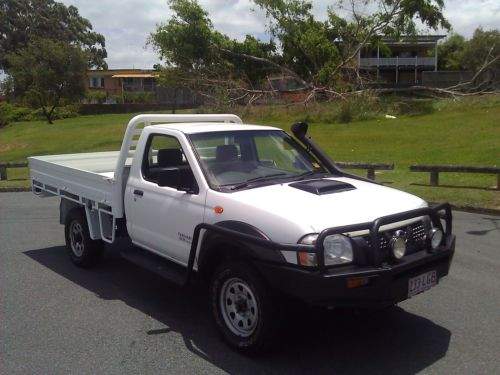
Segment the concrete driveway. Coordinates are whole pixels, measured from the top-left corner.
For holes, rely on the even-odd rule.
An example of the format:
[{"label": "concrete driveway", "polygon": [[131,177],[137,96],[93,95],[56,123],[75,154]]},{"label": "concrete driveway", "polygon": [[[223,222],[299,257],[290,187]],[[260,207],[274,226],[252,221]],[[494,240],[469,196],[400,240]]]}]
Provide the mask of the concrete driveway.
[{"label": "concrete driveway", "polygon": [[209,317],[205,294],[198,289],[181,289],[123,260],[110,249],[103,263],[91,270],[78,269],[71,264],[64,250],[63,227],[58,224],[58,200],[53,198],[39,199],[28,193],[1,193],[0,198],[0,374],[32,373],[40,374],[77,373],[88,374],[161,373],[225,373],[248,374],[271,373],[327,373],[412,374],[418,372],[444,374],[500,374],[500,217],[454,212],[454,224],[458,246],[450,275],[435,288],[389,310],[357,316],[347,312],[331,312],[313,309],[291,311],[285,324],[286,328],[273,353],[263,358],[246,358],[228,349],[219,339]]}]

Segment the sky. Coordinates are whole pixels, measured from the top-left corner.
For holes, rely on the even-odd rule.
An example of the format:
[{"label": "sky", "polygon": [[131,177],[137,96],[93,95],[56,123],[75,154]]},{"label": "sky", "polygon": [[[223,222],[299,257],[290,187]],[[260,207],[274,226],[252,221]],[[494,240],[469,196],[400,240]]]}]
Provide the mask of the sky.
[{"label": "sky", "polygon": [[[166,0],[58,0],[68,5],[74,5],[78,8],[81,15],[90,20],[95,30],[105,36],[108,55],[107,61],[110,68],[152,68],[153,64],[158,63],[159,59],[153,48],[145,46],[149,33],[154,30],[158,23],[166,22],[171,14]],[[246,33],[266,39],[265,16],[248,0],[200,0],[201,4],[209,13],[216,29],[225,33],[234,38],[241,39]],[[445,0],[445,14],[453,26],[455,31],[470,38],[476,27],[481,26],[486,29],[493,28],[500,28],[500,0]],[[332,0],[313,0],[314,12],[318,17],[324,16],[326,9],[328,5],[337,4]]]}]

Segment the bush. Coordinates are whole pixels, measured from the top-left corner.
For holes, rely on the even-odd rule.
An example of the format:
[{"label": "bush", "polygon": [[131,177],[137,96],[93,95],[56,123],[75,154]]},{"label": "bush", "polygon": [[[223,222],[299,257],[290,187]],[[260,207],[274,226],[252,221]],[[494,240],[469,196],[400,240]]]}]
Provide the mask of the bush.
[{"label": "bush", "polygon": [[112,104],[116,104],[123,103],[123,99],[121,95],[110,95],[108,98],[108,103]]},{"label": "bush", "polygon": [[6,109],[5,108],[5,104],[7,103],[0,103],[0,128],[7,125],[9,122]]},{"label": "bush", "polygon": [[156,98],[154,93],[150,92],[124,92],[123,99],[125,103],[142,104],[151,104],[156,102]]},{"label": "bush", "polygon": [[1,104],[2,108],[3,113],[4,112],[6,119],[7,117],[8,122],[13,122],[24,121],[28,118],[32,111],[30,108],[17,106],[13,105],[9,103],[6,102]]},{"label": "bush", "polygon": [[353,119],[353,110],[352,106],[350,102],[345,102],[340,106],[340,110],[337,117],[337,121],[340,123],[348,123],[352,121]]},{"label": "bush", "polygon": [[107,99],[107,95],[105,91],[91,90],[90,90],[85,93],[85,98],[88,103],[95,104],[103,104]]},{"label": "bush", "polygon": [[[268,121],[285,122],[292,123],[298,121],[305,121],[313,123],[347,123],[372,119],[386,114],[401,115],[421,115],[431,113],[435,111],[435,101],[431,99],[422,99],[406,98],[394,95],[382,97],[377,96],[367,92],[360,95],[354,95],[348,96],[344,99],[338,99],[328,102],[317,102],[309,103],[306,107],[302,104],[288,105],[271,105],[238,107],[235,111],[244,117],[256,122]],[[204,107],[199,110],[205,111]]]},{"label": "bush", "polygon": [[[60,119],[77,117],[79,115],[78,110],[78,106],[72,105],[66,105],[68,106],[58,107],[54,110],[52,118],[55,120]],[[28,121],[45,120],[46,118],[43,113],[42,109],[31,110],[33,111],[30,114],[24,121]]]},{"label": "bush", "polygon": [[[0,104],[0,126],[6,125],[7,123],[25,121],[31,121],[44,120],[46,119],[41,109],[33,109],[25,107],[16,106],[5,102]],[[66,105],[68,106],[59,107],[54,110],[53,119],[59,119],[75,117],[79,115],[78,111],[79,109],[77,105]]]},{"label": "bush", "polygon": [[408,100],[397,101],[391,104],[388,110],[393,112],[393,114],[414,116],[419,115],[429,114],[435,111],[434,105],[434,101],[431,99],[414,99]]}]

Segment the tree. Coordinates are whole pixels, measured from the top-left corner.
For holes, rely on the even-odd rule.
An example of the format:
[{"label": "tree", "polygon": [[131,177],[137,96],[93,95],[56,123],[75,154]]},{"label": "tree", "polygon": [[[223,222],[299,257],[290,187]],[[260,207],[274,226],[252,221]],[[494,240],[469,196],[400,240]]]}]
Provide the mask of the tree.
[{"label": "tree", "polygon": [[[342,70],[356,67],[356,58],[359,51],[368,44],[377,44],[381,42],[381,36],[391,36],[396,38],[402,35],[413,35],[416,31],[416,18],[425,26],[434,29],[451,27],[442,12],[444,0],[340,0],[336,5],[328,8],[326,22],[316,21],[312,14],[312,5],[311,1],[293,0],[253,0],[256,4],[267,13],[270,34],[279,40],[283,51],[284,62],[306,81],[313,81],[315,86],[321,85],[334,86],[342,77]],[[346,10],[350,13],[350,17],[342,17],[339,12]]]},{"label": "tree", "polygon": [[9,54],[6,58],[9,65],[9,74],[13,82],[14,94],[22,99],[35,108],[41,108],[42,112],[46,118],[48,123],[52,124],[54,110],[63,103],[69,103],[83,98],[85,92],[84,79],[88,59],[85,53],[79,47],[63,41],[55,41],[47,39],[36,39],[20,50]]},{"label": "tree", "polygon": [[467,43],[464,49],[462,57],[462,64],[463,68],[475,72],[482,68],[485,63],[490,64],[489,67],[492,68],[500,69],[500,33],[498,29],[484,31],[482,28],[477,28],[474,32],[472,38]]},{"label": "tree", "polygon": [[471,79],[447,88],[447,93],[453,95],[470,94],[490,92],[496,91],[498,86],[498,72],[500,69],[500,33],[497,29],[485,31],[481,28],[477,28],[474,33],[471,39],[467,40],[462,36],[457,34],[453,34],[438,46],[438,53],[439,57],[438,68],[441,70],[466,70],[473,73]]},{"label": "tree", "polygon": [[230,92],[229,100],[239,97],[241,89],[254,86],[266,76],[270,69],[267,63],[255,63],[241,57],[248,53],[255,59],[262,58],[271,59],[276,47],[272,42],[263,42],[251,36],[247,36],[242,42],[233,39],[215,30],[207,12],[194,0],[170,0],[169,5],[174,14],[168,22],[159,26],[150,36],[149,43],[153,45],[166,65],[162,72],[160,83],[169,86],[182,86],[187,87],[210,99],[216,100]]},{"label": "tree", "polygon": [[467,42],[463,36],[455,33],[453,33],[443,42],[438,45],[438,70],[460,70],[464,69],[463,63],[464,53],[465,47],[466,49]]},{"label": "tree", "polygon": [[[440,27],[449,28],[449,24],[442,14],[443,0],[351,0],[348,4],[352,17],[340,17],[338,10],[346,8],[343,1],[336,7],[329,8],[326,21],[319,21],[312,15],[312,2],[299,0],[253,0],[266,13],[271,42],[263,42],[249,35],[243,42],[234,40],[214,29],[206,11],[194,0],[169,0],[174,16],[165,24],[160,26],[151,34],[150,41],[167,64],[169,77],[193,86],[198,81],[197,89],[207,96],[215,90],[221,90],[230,102],[246,98],[251,101],[258,95],[274,91],[258,87],[257,83],[269,75],[279,73],[293,78],[311,92],[309,99],[318,93],[336,96],[342,95],[338,90],[349,90],[358,85],[361,77],[357,76],[356,58],[360,49],[370,43],[381,43],[381,35],[397,36],[415,33],[415,19],[424,25],[436,29]],[[370,13],[365,9],[374,9]]]},{"label": "tree", "polygon": [[88,67],[99,67],[106,68],[105,58],[107,57],[104,36],[93,31],[91,23],[86,19],[80,16],[77,8],[73,6],[67,7],[63,4],[52,0],[1,0],[0,5],[0,68],[9,73],[10,67],[5,56],[24,48],[36,38],[50,39],[56,41],[64,42],[79,46],[88,53]]}]

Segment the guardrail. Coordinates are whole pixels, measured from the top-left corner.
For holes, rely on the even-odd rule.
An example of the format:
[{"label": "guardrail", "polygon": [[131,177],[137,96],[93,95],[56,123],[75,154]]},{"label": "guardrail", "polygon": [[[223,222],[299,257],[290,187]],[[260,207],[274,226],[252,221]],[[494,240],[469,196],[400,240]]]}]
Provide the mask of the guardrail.
[{"label": "guardrail", "polygon": [[[367,170],[367,178],[375,181],[375,170],[394,170],[394,163],[390,164],[380,163],[370,163],[348,162],[335,162],[339,167],[349,169],[363,169]],[[0,180],[7,180],[7,168],[19,168],[28,166],[28,162],[12,162],[8,163],[0,163]]]},{"label": "guardrail", "polygon": [[371,180],[375,180],[375,170],[394,170],[394,163],[390,164],[380,163],[370,163],[348,162],[335,162],[335,164],[341,168],[350,169],[363,169],[367,170],[367,178]]},{"label": "guardrail", "polygon": [[497,182],[496,189],[500,191],[500,167],[471,166],[453,165],[410,165],[410,171],[415,172],[430,172],[430,186],[439,186],[439,173],[445,172],[466,173],[497,174]]},{"label": "guardrail", "polygon": [[10,162],[6,163],[0,163],[0,180],[7,180],[7,169],[10,168],[19,168],[26,167],[28,166],[28,162]]}]

